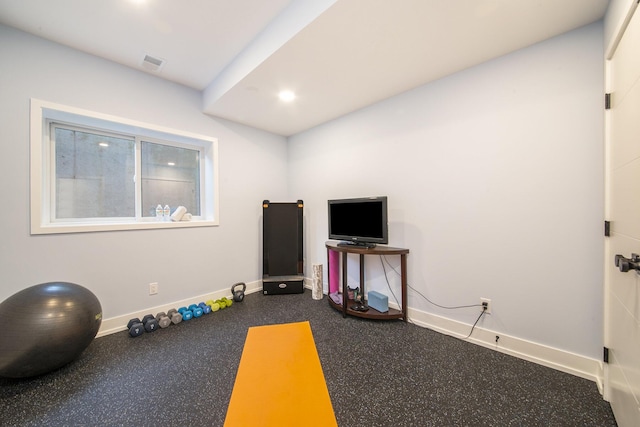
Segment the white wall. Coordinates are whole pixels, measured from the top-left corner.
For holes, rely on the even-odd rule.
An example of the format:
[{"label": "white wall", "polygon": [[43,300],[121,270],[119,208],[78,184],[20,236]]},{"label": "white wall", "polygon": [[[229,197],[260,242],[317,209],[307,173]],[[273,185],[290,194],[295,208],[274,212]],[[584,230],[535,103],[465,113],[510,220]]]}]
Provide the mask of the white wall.
[{"label": "white wall", "polygon": [[[80,284],[92,290],[100,300],[107,319],[224,289],[239,281],[255,281],[261,277],[260,239],[261,227],[260,220],[262,199],[286,199],[287,179],[287,150],[285,138],[222,120],[216,120],[201,113],[201,93],[0,25],[0,198],[2,205],[0,256],[0,301],[28,286],[49,281],[68,281]],[[29,236],[29,101],[30,97],[218,138],[220,165],[220,227]],[[155,296],[148,296],[148,282],[159,281],[160,293]]]},{"label": "white wall", "polygon": [[[409,248],[409,284],[437,303],[448,305],[478,304],[481,297],[492,298],[493,314],[480,321],[481,327],[594,359],[601,359],[603,320],[602,276],[603,234],[603,30],[601,21],[410,91],[289,138],[290,194],[305,201],[306,219],[306,276],[310,276],[311,263],[326,263],[327,216],[326,199],[378,195],[389,196],[390,245]],[[445,310],[431,306],[410,290],[408,301],[410,307],[472,325],[480,309]],[[371,289],[387,290],[379,260],[372,258],[368,260],[367,275]],[[399,295],[398,276],[389,272],[394,292]],[[349,282],[359,281],[354,260]],[[389,259],[396,267],[400,261]]]},{"label": "white wall", "polygon": [[[202,115],[200,93],[0,25],[0,199],[4,203],[0,250],[0,301],[29,285],[55,280],[71,281],[89,287],[101,301],[106,319],[225,288],[236,282],[257,280],[261,276],[260,239],[260,201],[304,199],[306,276],[314,263],[326,263],[326,199],[352,196],[389,195],[391,245],[409,248],[409,284],[438,303],[452,305],[477,303],[480,297],[492,298],[493,312],[479,326],[599,360],[602,346],[603,76],[603,30],[600,22],[429,84],[290,138],[288,148],[284,138]],[[112,232],[41,236],[29,236],[29,101],[31,97],[216,137],[220,140],[221,226],[213,228]],[[477,317],[477,309],[448,311],[435,308],[410,291],[410,307],[470,324]],[[367,272],[373,289],[386,290],[379,261],[369,261]],[[147,283],[160,282],[160,295],[147,296]],[[391,282],[397,295],[399,278],[390,273]]]}]

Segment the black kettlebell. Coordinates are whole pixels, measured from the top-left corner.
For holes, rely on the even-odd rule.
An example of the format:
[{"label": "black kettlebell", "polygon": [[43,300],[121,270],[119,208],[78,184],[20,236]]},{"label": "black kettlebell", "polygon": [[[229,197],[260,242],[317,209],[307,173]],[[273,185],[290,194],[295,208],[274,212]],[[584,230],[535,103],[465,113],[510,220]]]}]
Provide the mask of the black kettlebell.
[{"label": "black kettlebell", "polygon": [[[245,283],[242,282],[234,284],[231,288],[231,290],[233,297],[233,301],[238,302],[239,302],[243,301],[245,294],[246,287]],[[240,285],[242,289],[237,290],[236,288],[239,287]]]}]

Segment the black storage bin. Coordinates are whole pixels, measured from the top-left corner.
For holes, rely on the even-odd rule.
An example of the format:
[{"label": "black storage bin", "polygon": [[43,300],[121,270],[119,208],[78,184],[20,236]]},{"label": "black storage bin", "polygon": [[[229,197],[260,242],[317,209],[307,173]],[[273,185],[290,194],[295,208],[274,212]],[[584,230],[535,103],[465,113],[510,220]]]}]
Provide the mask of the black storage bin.
[{"label": "black storage bin", "polygon": [[303,201],[299,200],[294,203],[273,203],[263,200],[263,295],[298,293],[302,293],[304,289],[303,250]]}]

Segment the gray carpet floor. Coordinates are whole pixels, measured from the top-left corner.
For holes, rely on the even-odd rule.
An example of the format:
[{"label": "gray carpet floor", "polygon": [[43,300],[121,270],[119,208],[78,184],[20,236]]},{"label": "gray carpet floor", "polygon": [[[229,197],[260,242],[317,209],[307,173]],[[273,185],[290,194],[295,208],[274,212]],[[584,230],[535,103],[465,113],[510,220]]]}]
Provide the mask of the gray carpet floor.
[{"label": "gray carpet floor", "polygon": [[[158,426],[191,425],[222,426],[248,328],[252,326],[309,320],[339,426],[615,426],[615,421],[609,404],[603,400],[593,382],[547,368],[401,321],[374,321],[356,318],[346,318],[329,306],[326,298],[316,302],[307,289],[303,294],[267,296],[254,294],[224,310],[134,338],[123,332],[95,339],[76,361],[56,371],[31,379],[0,379],[0,426]],[[248,412],[264,403],[246,402]],[[302,419],[300,426],[314,425]]]}]

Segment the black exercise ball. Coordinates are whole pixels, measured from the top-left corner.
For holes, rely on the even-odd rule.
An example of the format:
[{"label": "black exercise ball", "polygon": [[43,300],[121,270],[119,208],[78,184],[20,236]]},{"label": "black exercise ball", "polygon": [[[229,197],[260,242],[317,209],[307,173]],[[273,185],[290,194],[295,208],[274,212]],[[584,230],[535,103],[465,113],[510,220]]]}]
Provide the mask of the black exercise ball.
[{"label": "black exercise ball", "polygon": [[64,282],[50,282],[29,287],[13,295],[0,304],[0,376],[11,378],[24,378],[43,374],[64,366],[79,356],[95,337],[100,327],[102,319],[102,309],[99,301],[93,293],[80,285]]}]

